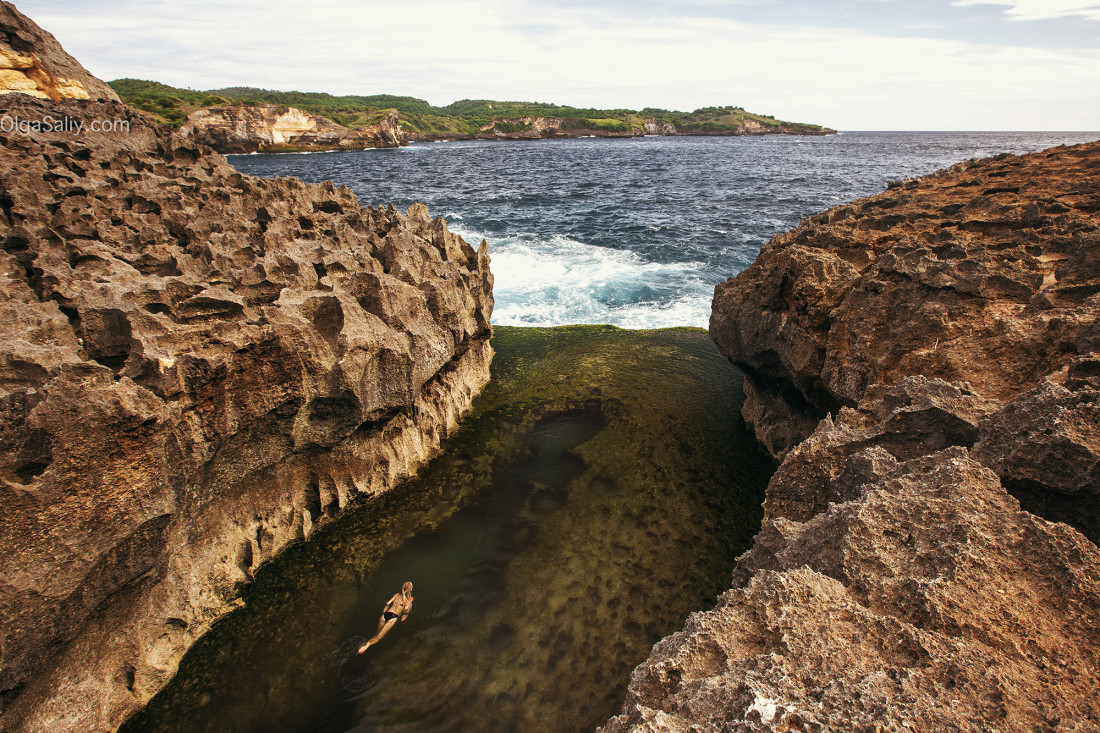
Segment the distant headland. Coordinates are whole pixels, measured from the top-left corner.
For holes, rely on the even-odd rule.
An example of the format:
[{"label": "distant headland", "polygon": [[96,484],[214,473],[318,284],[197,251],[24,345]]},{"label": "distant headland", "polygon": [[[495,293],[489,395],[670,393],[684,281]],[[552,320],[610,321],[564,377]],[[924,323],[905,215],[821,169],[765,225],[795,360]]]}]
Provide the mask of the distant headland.
[{"label": "distant headland", "polygon": [[579,108],[547,103],[462,100],[440,108],[418,98],[391,95],[339,96],[314,92],[286,92],[240,87],[203,91],[176,88],[154,81],[119,79],[108,83],[123,101],[222,153],[279,152],[340,148],[395,147],[413,142],[488,139],[508,140],[583,137],[635,137],[649,135],[732,136],[778,134],[791,135],[825,135],[837,132],[821,125],[789,122],[749,112],[739,106],[705,107],[689,113],[655,108],[638,110]]}]

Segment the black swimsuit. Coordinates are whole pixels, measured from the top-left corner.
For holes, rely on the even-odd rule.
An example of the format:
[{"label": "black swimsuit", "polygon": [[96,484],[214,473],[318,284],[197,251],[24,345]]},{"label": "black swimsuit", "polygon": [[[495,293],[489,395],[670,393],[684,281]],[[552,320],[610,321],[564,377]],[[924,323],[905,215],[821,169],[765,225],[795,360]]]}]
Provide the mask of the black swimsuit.
[{"label": "black swimsuit", "polygon": [[383,618],[386,621],[388,621],[399,618],[399,614],[388,611],[384,611]]}]

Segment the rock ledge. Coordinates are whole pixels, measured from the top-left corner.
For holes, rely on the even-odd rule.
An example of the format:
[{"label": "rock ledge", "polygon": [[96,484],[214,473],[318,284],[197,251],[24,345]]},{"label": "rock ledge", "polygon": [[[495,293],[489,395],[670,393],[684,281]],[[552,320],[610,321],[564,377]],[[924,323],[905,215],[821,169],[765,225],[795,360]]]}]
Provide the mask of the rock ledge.
[{"label": "rock ledge", "polygon": [[766,446],[784,460],[768,486],[763,527],[714,610],[691,616],[683,631],[660,642],[633,675],[623,711],[604,731],[1100,730],[1100,428],[1100,143],[971,161],[808,218],[796,230],[772,239],[749,269],[716,288],[710,331],[720,349],[747,372],[745,414]]},{"label": "rock ledge", "polygon": [[165,684],[185,650],[233,603],[237,589],[261,563],[359,497],[386,491],[432,454],[488,378],[492,278],[485,243],[476,251],[418,204],[407,211],[363,209],[349,189],[242,176],[221,157],[113,102],[43,100],[13,93],[0,97],[0,113],[26,118],[124,119],[128,129],[75,135],[70,131],[0,134],[0,490],[4,519],[0,524],[0,729],[112,731]]}]

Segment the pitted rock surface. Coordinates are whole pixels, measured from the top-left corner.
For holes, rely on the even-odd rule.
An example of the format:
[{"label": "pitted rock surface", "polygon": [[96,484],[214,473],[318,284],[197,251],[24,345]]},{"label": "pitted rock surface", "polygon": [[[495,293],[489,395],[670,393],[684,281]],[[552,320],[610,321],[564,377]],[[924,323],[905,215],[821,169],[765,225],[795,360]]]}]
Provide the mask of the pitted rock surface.
[{"label": "pitted rock surface", "polygon": [[891,467],[880,480],[863,484],[859,499],[835,504],[803,524],[781,519],[766,524],[753,551],[739,561],[748,581],[720,597],[715,610],[691,615],[684,630],[657,643],[649,660],[633,673],[623,714],[609,722],[603,731],[867,731],[890,730],[949,731],[1028,730],[1089,731],[1098,729],[1100,618],[1100,551],[1071,528],[1026,513],[1001,487],[996,476],[955,447]]},{"label": "pitted rock surface", "polygon": [[1065,366],[1071,357],[1100,349],[1097,315],[1100,279],[1100,142],[1020,156],[1006,155],[959,164],[938,173],[900,183],[888,191],[808,217],[795,230],[771,239],[751,267],[716,288],[710,329],[721,351],[748,371],[795,387],[822,415],[843,405],[854,406],[872,384],[890,384],[913,374],[969,383],[977,395],[1004,400],[1033,387],[1041,378]]},{"label": "pitted rock surface", "polygon": [[0,684],[4,730],[112,730],[169,679],[182,652],[221,614],[257,565],[360,494],[383,492],[428,457],[488,378],[492,278],[485,245],[476,251],[418,204],[407,211],[363,209],[347,188],[243,177],[219,155],[156,126],[118,103],[41,100],[10,94],[0,98],[0,112],[31,120],[45,115],[129,120],[129,131],[78,135],[61,132],[0,135],[0,236],[3,264],[0,297],[0,482],[4,521],[0,523]]},{"label": "pitted rock surface", "polygon": [[1097,500],[1100,456],[1100,358],[1097,353],[1100,266],[1100,143],[1022,155],[973,161],[808,218],[796,230],[771,240],[752,267],[717,288],[710,328],[720,349],[747,372],[745,414],[768,449],[783,459],[767,490],[764,525],[714,610],[691,616],[683,631],[660,642],[634,673],[622,713],[604,731],[879,731],[1100,731],[1100,504]]}]

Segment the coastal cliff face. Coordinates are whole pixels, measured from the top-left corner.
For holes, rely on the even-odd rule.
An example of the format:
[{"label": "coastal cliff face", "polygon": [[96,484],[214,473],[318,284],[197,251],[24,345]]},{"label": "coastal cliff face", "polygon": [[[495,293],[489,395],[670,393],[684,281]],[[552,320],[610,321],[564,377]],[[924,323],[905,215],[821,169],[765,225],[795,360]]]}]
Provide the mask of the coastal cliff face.
[{"label": "coastal cliff face", "polygon": [[201,109],[191,114],[180,130],[181,135],[207,145],[224,154],[302,150],[389,148],[408,144],[407,134],[399,124],[396,110],[391,110],[387,118],[378,123],[353,130],[342,126],[324,117],[313,115],[293,107],[273,105],[254,106],[218,106]]},{"label": "coastal cliff face", "polygon": [[481,139],[537,139],[557,137],[633,137],[645,134],[644,130],[638,127],[618,126],[613,128],[596,127],[586,120],[575,118],[541,117],[498,118],[482,127],[476,138]]},{"label": "coastal cliff face", "polygon": [[1100,442],[1100,258],[1100,143],[970,162],[808,218],[795,231],[773,238],[750,268],[716,289],[710,332],[722,351],[747,372],[745,416],[782,462],[768,487],[763,528],[714,610],[692,615],[683,631],[656,644],[648,661],[635,670],[623,711],[604,730],[1095,730],[1100,728]]},{"label": "coastal cliff face", "polygon": [[694,136],[727,136],[785,134],[816,135],[835,134],[835,130],[824,128],[813,132],[779,123],[769,126],[750,118],[745,120],[733,131],[726,129],[720,131],[702,126],[686,126],[678,127],[667,121],[659,118],[635,118],[635,122],[629,123],[618,120],[604,120],[598,121],[572,117],[520,117],[495,119],[481,127],[476,135],[453,135],[426,133],[410,133],[409,140],[427,142],[445,139],[465,139],[510,140],[592,137],[627,138],[650,135],[665,136],[689,135]]},{"label": "coastal cliff face", "polygon": [[53,117],[126,120],[128,130],[0,133],[0,233],[4,273],[0,295],[0,486],[3,510],[0,541],[0,728],[13,731],[113,730],[167,682],[186,648],[233,605],[237,588],[266,560],[359,497],[386,491],[431,455],[488,378],[492,278],[485,243],[476,251],[418,204],[407,211],[363,209],[347,188],[243,177],[222,158],[115,102],[53,102],[15,94],[0,97],[0,113],[29,120]]},{"label": "coastal cliff face", "polygon": [[35,97],[57,101],[64,98],[109,100],[118,101],[118,96],[107,84],[89,74],[74,58],[67,54],[53,36],[39,27],[8,2],[0,2],[0,94],[20,93]]}]

